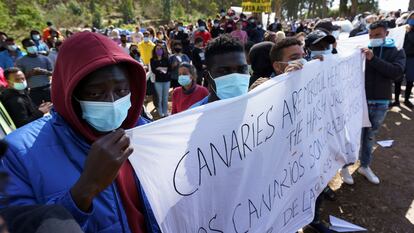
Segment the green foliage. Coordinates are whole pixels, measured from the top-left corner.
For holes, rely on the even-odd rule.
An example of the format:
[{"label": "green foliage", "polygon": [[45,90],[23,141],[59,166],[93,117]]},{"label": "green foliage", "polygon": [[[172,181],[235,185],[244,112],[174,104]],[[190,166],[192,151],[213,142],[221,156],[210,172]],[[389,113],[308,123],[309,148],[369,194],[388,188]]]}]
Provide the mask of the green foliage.
[{"label": "green foliage", "polygon": [[129,23],[133,21],[134,17],[134,7],[133,0],[121,0],[121,3],[119,8],[122,14],[122,18],[124,23]]},{"label": "green foliage", "polygon": [[2,31],[5,31],[10,29],[10,25],[12,22],[11,17],[10,19],[9,11],[5,4],[1,1],[0,2],[0,27]]},{"label": "green foliage", "polygon": [[[79,16],[81,16],[83,13],[82,7],[76,2],[72,1],[70,1],[68,5],[68,9],[72,12],[72,14]],[[95,1],[90,1],[93,2]]]},{"label": "green foliage", "polygon": [[37,6],[38,5],[34,5],[18,4],[16,10],[16,14],[13,18],[14,23],[15,23],[14,27],[17,29],[22,29],[29,30],[41,27],[44,20],[42,16],[41,12]]}]

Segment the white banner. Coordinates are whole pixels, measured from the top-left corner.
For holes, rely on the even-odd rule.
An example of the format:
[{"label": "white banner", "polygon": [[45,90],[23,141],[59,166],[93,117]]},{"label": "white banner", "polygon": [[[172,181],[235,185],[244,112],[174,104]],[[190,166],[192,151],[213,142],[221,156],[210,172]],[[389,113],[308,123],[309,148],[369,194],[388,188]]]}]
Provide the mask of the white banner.
[{"label": "white banner", "polygon": [[[356,48],[368,47],[369,42],[370,42],[368,33],[367,35],[363,35],[344,39],[340,39],[338,42],[337,49],[340,54],[348,53],[352,52]],[[390,38],[394,39],[396,47],[401,50],[403,47],[406,29],[406,25],[391,29],[390,28],[388,38]]]},{"label": "white banner", "polygon": [[347,163],[356,161],[359,148],[363,114],[363,101],[361,101],[364,89],[363,57],[358,49],[354,53],[343,56],[328,56],[323,63],[315,61],[306,64],[303,70],[278,77],[265,83],[246,95],[232,99],[219,101],[166,118],[128,131],[134,147],[134,152],[130,160],[148,197],[159,225],[164,233],[235,232],[247,232],[259,233],[282,232],[292,233],[310,222],[313,218],[315,200],[340,167]]}]

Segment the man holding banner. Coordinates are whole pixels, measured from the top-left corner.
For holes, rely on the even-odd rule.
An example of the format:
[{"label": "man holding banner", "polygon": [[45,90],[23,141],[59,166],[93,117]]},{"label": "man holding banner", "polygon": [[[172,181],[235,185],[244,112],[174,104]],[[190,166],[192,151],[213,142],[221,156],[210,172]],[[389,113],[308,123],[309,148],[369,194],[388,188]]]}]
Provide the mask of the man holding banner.
[{"label": "man holding banner", "polygon": [[[387,23],[383,21],[377,21],[370,25],[369,32],[370,43],[368,47],[361,50],[365,54],[366,60],[365,85],[369,117],[372,127],[364,128],[362,134],[362,141],[360,159],[361,165],[358,172],[367,178],[367,180],[374,184],[379,184],[380,180],[371,169],[369,166],[372,160],[373,147],[375,143],[375,137],[379,130],[386,116],[387,111],[392,98],[392,82],[401,79],[404,73],[405,68],[406,58],[404,50],[396,48],[394,40],[386,37],[389,35]],[[347,166],[340,171],[344,183],[350,184],[354,183],[352,176],[350,175]]]}]

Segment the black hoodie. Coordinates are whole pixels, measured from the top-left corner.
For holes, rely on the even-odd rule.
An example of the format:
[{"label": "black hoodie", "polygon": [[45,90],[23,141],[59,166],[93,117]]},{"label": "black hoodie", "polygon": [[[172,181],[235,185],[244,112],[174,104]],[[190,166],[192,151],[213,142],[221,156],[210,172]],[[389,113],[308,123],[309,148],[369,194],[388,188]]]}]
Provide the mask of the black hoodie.
[{"label": "black hoodie", "polygon": [[12,89],[6,89],[1,96],[1,100],[8,113],[16,126],[18,128],[37,119],[42,117],[44,115],[34,104],[29,96],[26,91],[19,91]]}]

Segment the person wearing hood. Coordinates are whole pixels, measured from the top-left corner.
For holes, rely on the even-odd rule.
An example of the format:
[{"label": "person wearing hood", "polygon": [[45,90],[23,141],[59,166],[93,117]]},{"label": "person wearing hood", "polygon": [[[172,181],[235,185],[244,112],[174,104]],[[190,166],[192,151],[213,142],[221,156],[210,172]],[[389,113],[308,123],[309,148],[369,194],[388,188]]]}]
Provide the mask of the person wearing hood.
[{"label": "person wearing hood", "polygon": [[[379,184],[380,180],[370,168],[373,157],[373,146],[376,144],[375,137],[382,125],[387,113],[392,95],[392,86],[393,82],[399,80],[403,76],[406,62],[406,56],[404,50],[400,50],[396,47],[393,39],[387,38],[388,34],[387,24],[383,21],[374,22],[370,27],[369,33],[370,43],[368,47],[361,49],[366,58],[365,85],[366,94],[368,106],[368,111],[369,119],[371,123],[372,127],[363,128],[362,133],[362,138],[360,160],[361,165],[358,170],[359,173],[366,177],[368,181],[374,184]],[[340,173],[344,182],[348,184],[354,184],[353,179],[346,166]]]},{"label": "person wearing hood", "polygon": [[[140,116],[145,94],[146,75],[142,66],[108,38],[97,33],[81,32],[66,40],[61,47],[53,75],[52,92],[53,108],[50,115],[37,120],[13,132],[6,137],[9,147],[0,165],[10,176],[10,182],[6,190],[7,196],[1,195],[1,199],[7,198],[11,207],[38,204],[57,204],[66,208],[85,232],[137,233],[146,232],[160,232],[148,202],[128,158],[134,151],[125,130],[145,123]],[[80,52],[84,55],[79,57]]]},{"label": "person wearing hood", "polygon": [[17,60],[23,56],[23,54],[20,49],[15,43],[14,39],[10,37],[5,40],[5,44],[6,50],[0,52],[0,67],[4,70],[15,66]]},{"label": "person wearing hood", "polygon": [[43,42],[41,38],[40,32],[36,30],[32,30],[30,33],[30,40],[31,38],[34,42],[37,48],[38,53],[47,56],[49,52],[49,48],[46,43]]},{"label": "person wearing hood", "polygon": [[[403,47],[407,57],[406,62],[406,66],[405,75],[406,83],[405,96],[404,105],[410,108],[414,107],[413,103],[410,102],[410,98],[413,86],[414,80],[414,13],[411,13],[407,20],[407,31],[405,35],[404,43]],[[400,102],[399,99],[401,94],[401,90],[402,80],[401,80],[394,83],[395,87],[395,100],[391,106],[400,106]]]}]

